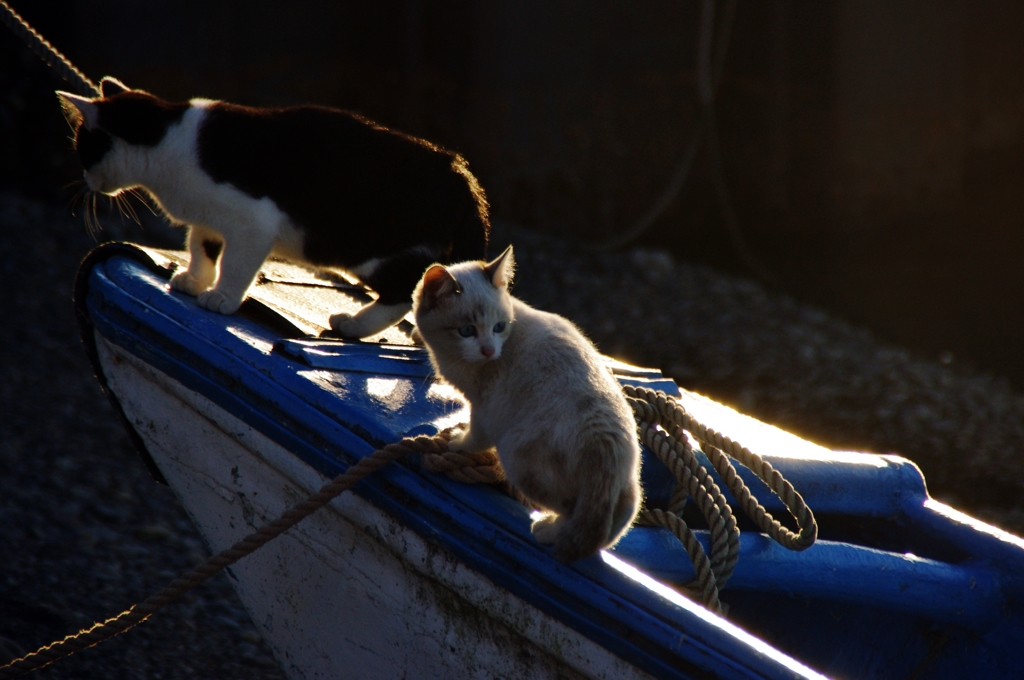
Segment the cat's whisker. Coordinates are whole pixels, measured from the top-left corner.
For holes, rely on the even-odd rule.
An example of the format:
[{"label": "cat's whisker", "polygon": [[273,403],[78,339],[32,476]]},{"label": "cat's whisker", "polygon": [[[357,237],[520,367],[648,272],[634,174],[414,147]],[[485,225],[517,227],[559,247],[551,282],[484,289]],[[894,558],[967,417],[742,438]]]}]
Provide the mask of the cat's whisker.
[{"label": "cat's whisker", "polygon": [[124,193],[113,196],[114,201],[117,205],[120,213],[123,216],[133,220],[136,224],[141,226],[141,222],[134,208]]},{"label": "cat's whisker", "polygon": [[125,198],[124,203],[125,207],[131,215],[134,222],[141,227],[142,223],[140,218],[136,210],[129,199]]},{"label": "cat's whisker", "polygon": [[120,196],[116,194],[114,195],[108,196],[108,201],[111,206],[116,207],[119,214],[121,218],[123,224],[124,219],[128,217],[124,208],[122,204],[122,200]]},{"label": "cat's whisker", "polygon": [[99,241],[102,233],[103,229],[98,216],[97,199],[98,194],[92,191],[89,195],[90,199],[91,215],[91,225],[89,228],[89,232],[95,241]]},{"label": "cat's whisker", "polygon": [[463,374],[471,374],[478,365],[462,357],[459,357],[452,361],[450,370],[454,373]]},{"label": "cat's whisker", "polygon": [[[70,210],[72,215],[75,215],[79,204],[84,195],[84,187],[79,187],[78,190],[71,194],[66,205]],[[65,189],[69,188],[75,184],[73,182],[65,187]]]},{"label": "cat's whisker", "polygon": [[82,208],[83,218],[87,231],[90,236],[93,236],[94,232],[92,210],[92,194],[86,191],[83,195]]},{"label": "cat's whisker", "polygon": [[152,215],[159,216],[159,213],[155,210],[150,201],[148,196],[134,186],[124,192],[134,197],[138,200],[149,210]]},{"label": "cat's whisker", "polygon": [[76,196],[76,209],[81,211],[83,220],[88,230],[89,226],[89,193],[83,188]]},{"label": "cat's whisker", "polygon": [[76,211],[83,202],[87,189],[84,181],[80,179],[68,183],[63,188],[64,192],[73,189],[70,193],[66,206],[70,209],[72,215],[76,215]]}]

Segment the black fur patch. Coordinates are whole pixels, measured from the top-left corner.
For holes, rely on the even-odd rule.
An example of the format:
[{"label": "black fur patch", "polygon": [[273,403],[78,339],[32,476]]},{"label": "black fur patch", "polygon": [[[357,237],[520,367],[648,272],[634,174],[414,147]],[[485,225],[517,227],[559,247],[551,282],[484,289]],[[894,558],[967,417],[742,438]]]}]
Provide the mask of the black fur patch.
[{"label": "black fur patch", "polygon": [[179,121],[190,106],[188,103],[170,103],[141,92],[130,91],[118,94],[97,102],[99,110],[98,125],[100,129],[133,145],[156,146],[164,137],[169,127]]},{"label": "black fur patch", "polygon": [[202,244],[204,251],[208,259],[213,262],[217,262],[218,259],[223,249],[223,242],[216,240],[208,239],[210,240],[204,240]]},{"label": "black fur patch", "polygon": [[[211,106],[199,132],[198,147],[201,166],[217,183],[228,183],[256,198],[270,197],[305,233],[304,255],[311,263],[352,268],[374,258],[386,259],[366,281],[387,305],[407,300],[426,267],[434,261],[445,263],[485,257],[489,227],[486,198],[460,157],[426,142],[381,127],[352,114],[322,107],[307,106],[284,109],[258,109],[220,103]],[[410,251],[419,245],[436,254],[436,258]]]},{"label": "black fur patch", "polygon": [[438,259],[416,251],[400,253],[382,262],[376,269],[364,282],[378,293],[380,304],[390,305],[410,301],[413,290],[426,269]]},{"label": "black fur patch", "polygon": [[112,147],[114,136],[134,145],[155,146],[163,139],[169,127],[180,120],[190,105],[186,103],[170,104],[150,95],[138,92],[126,92],[96,101],[99,111],[97,129],[90,130],[80,124],[76,132],[75,147],[80,161],[87,170],[102,160]]},{"label": "black fur patch", "polygon": [[83,168],[88,169],[100,162],[112,146],[112,139],[110,135],[100,130],[88,130],[83,126],[78,129],[76,140],[76,149]]}]

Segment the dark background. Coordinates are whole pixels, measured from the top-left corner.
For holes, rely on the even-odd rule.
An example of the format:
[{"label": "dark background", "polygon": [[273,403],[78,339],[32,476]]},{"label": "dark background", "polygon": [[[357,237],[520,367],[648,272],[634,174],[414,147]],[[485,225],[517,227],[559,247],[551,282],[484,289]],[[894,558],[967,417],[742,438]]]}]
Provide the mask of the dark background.
[{"label": "dark background", "polygon": [[[1024,125],[1024,8],[1014,0],[902,0],[775,0],[737,4],[714,109],[728,204],[752,258],[740,257],[713,186],[713,166],[703,145],[683,187],[646,233],[629,243],[668,247],[677,258],[760,279],[772,287],[872,329],[878,337],[948,363],[953,360],[1024,386],[1024,356],[1017,347],[1024,320],[1024,287],[1020,275]],[[699,121],[696,60],[701,2],[601,2],[387,0],[371,3],[240,0],[21,0],[12,3],[94,81],[107,73],[172,100],[203,96],[265,106],[313,102],[348,108],[463,152],[488,192],[496,218],[591,243],[605,242],[633,225],[663,193]],[[62,187],[79,176],[67,153],[67,131],[51,93],[58,81],[10,35],[1,35],[0,185],[67,200]],[[716,27],[720,39],[729,3],[717,2]]]},{"label": "dark background", "polygon": [[[108,74],[172,100],[203,96],[264,106],[314,102],[348,108],[461,151],[492,199],[497,241],[515,241],[519,273],[516,295],[574,320],[608,354],[665,370],[683,385],[833,448],[900,453],[920,464],[933,496],[1021,535],[1024,530],[1024,361],[1017,349],[1021,315],[1019,187],[1024,178],[1024,5],[1011,1],[767,0],[737,3],[714,107],[722,180],[705,139],[683,185],[645,233],[606,253],[585,250],[627,233],[665,194],[702,120],[696,59],[702,5],[699,1],[581,2],[411,0],[368,3],[246,0],[12,0],[11,4],[94,80]],[[141,601],[204,556],[203,542],[169,489],[153,483],[99,389],[78,338],[70,297],[76,265],[93,245],[70,184],[81,177],[53,91],[65,85],[9,31],[0,27],[0,357],[0,662]],[[223,574],[128,634],[54,665],[41,678],[283,678]],[[145,230],[104,214],[104,238],[181,238],[139,209]],[[720,48],[730,2],[718,0],[714,48]]]}]

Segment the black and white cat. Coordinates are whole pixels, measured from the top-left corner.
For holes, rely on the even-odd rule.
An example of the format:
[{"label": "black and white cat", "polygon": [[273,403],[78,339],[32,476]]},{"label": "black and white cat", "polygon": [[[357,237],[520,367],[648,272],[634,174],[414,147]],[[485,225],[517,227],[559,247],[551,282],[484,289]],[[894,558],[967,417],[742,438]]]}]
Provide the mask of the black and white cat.
[{"label": "black and white cat", "polygon": [[484,193],[462,157],[422,140],[386,129],[354,114],[324,107],[254,108],[202,99],[173,104],[105,77],[98,99],[57,92],[73,130],[88,190],[111,195],[133,188],[144,188],[171,220],[188,227],[189,268],[173,276],[171,287],[197,297],[199,306],[225,314],[235,313],[268,255],[348,270],[380,296],[354,315],[332,315],[329,325],[343,337],[360,338],[377,333],[398,321],[411,309],[411,292],[429,264],[484,258],[489,234],[488,207]]}]

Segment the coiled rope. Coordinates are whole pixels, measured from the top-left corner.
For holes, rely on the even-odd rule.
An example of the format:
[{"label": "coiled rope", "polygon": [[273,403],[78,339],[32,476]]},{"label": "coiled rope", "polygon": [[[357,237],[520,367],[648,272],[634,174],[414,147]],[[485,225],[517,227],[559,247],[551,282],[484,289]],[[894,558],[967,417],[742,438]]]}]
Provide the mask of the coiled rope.
[{"label": "coiled rope", "polygon": [[35,54],[56,71],[61,78],[68,82],[73,90],[79,95],[91,97],[101,96],[99,88],[48,41],[44,38],[30,25],[4,0],[0,0],[0,17],[11,30],[25,41]]},{"label": "coiled rope", "polygon": [[[673,472],[677,482],[667,509],[643,509],[640,522],[663,526],[671,530],[684,546],[694,566],[696,587],[704,604],[715,611],[722,611],[718,593],[732,574],[738,559],[740,533],[734,517],[719,488],[694,453],[685,433],[691,434],[743,509],[763,532],[784,547],[798,551],[808,549],[817,539],[817,526],[812,512],[790,483],[764,459],[725,435],[700,423],[675,400],[662,392],[634,386],[624,386],[624,391],[637,421],[641,439],[651,452]],[[759,503],[739,476],[730,457],[751,470],[778,496],[797,522],[800,531],[793,532],[781,524]],[[702,545],[682,519],[681,515],[687,495],[692,497],[708,522],[711,535],[711,558],[707,556]]]}]

